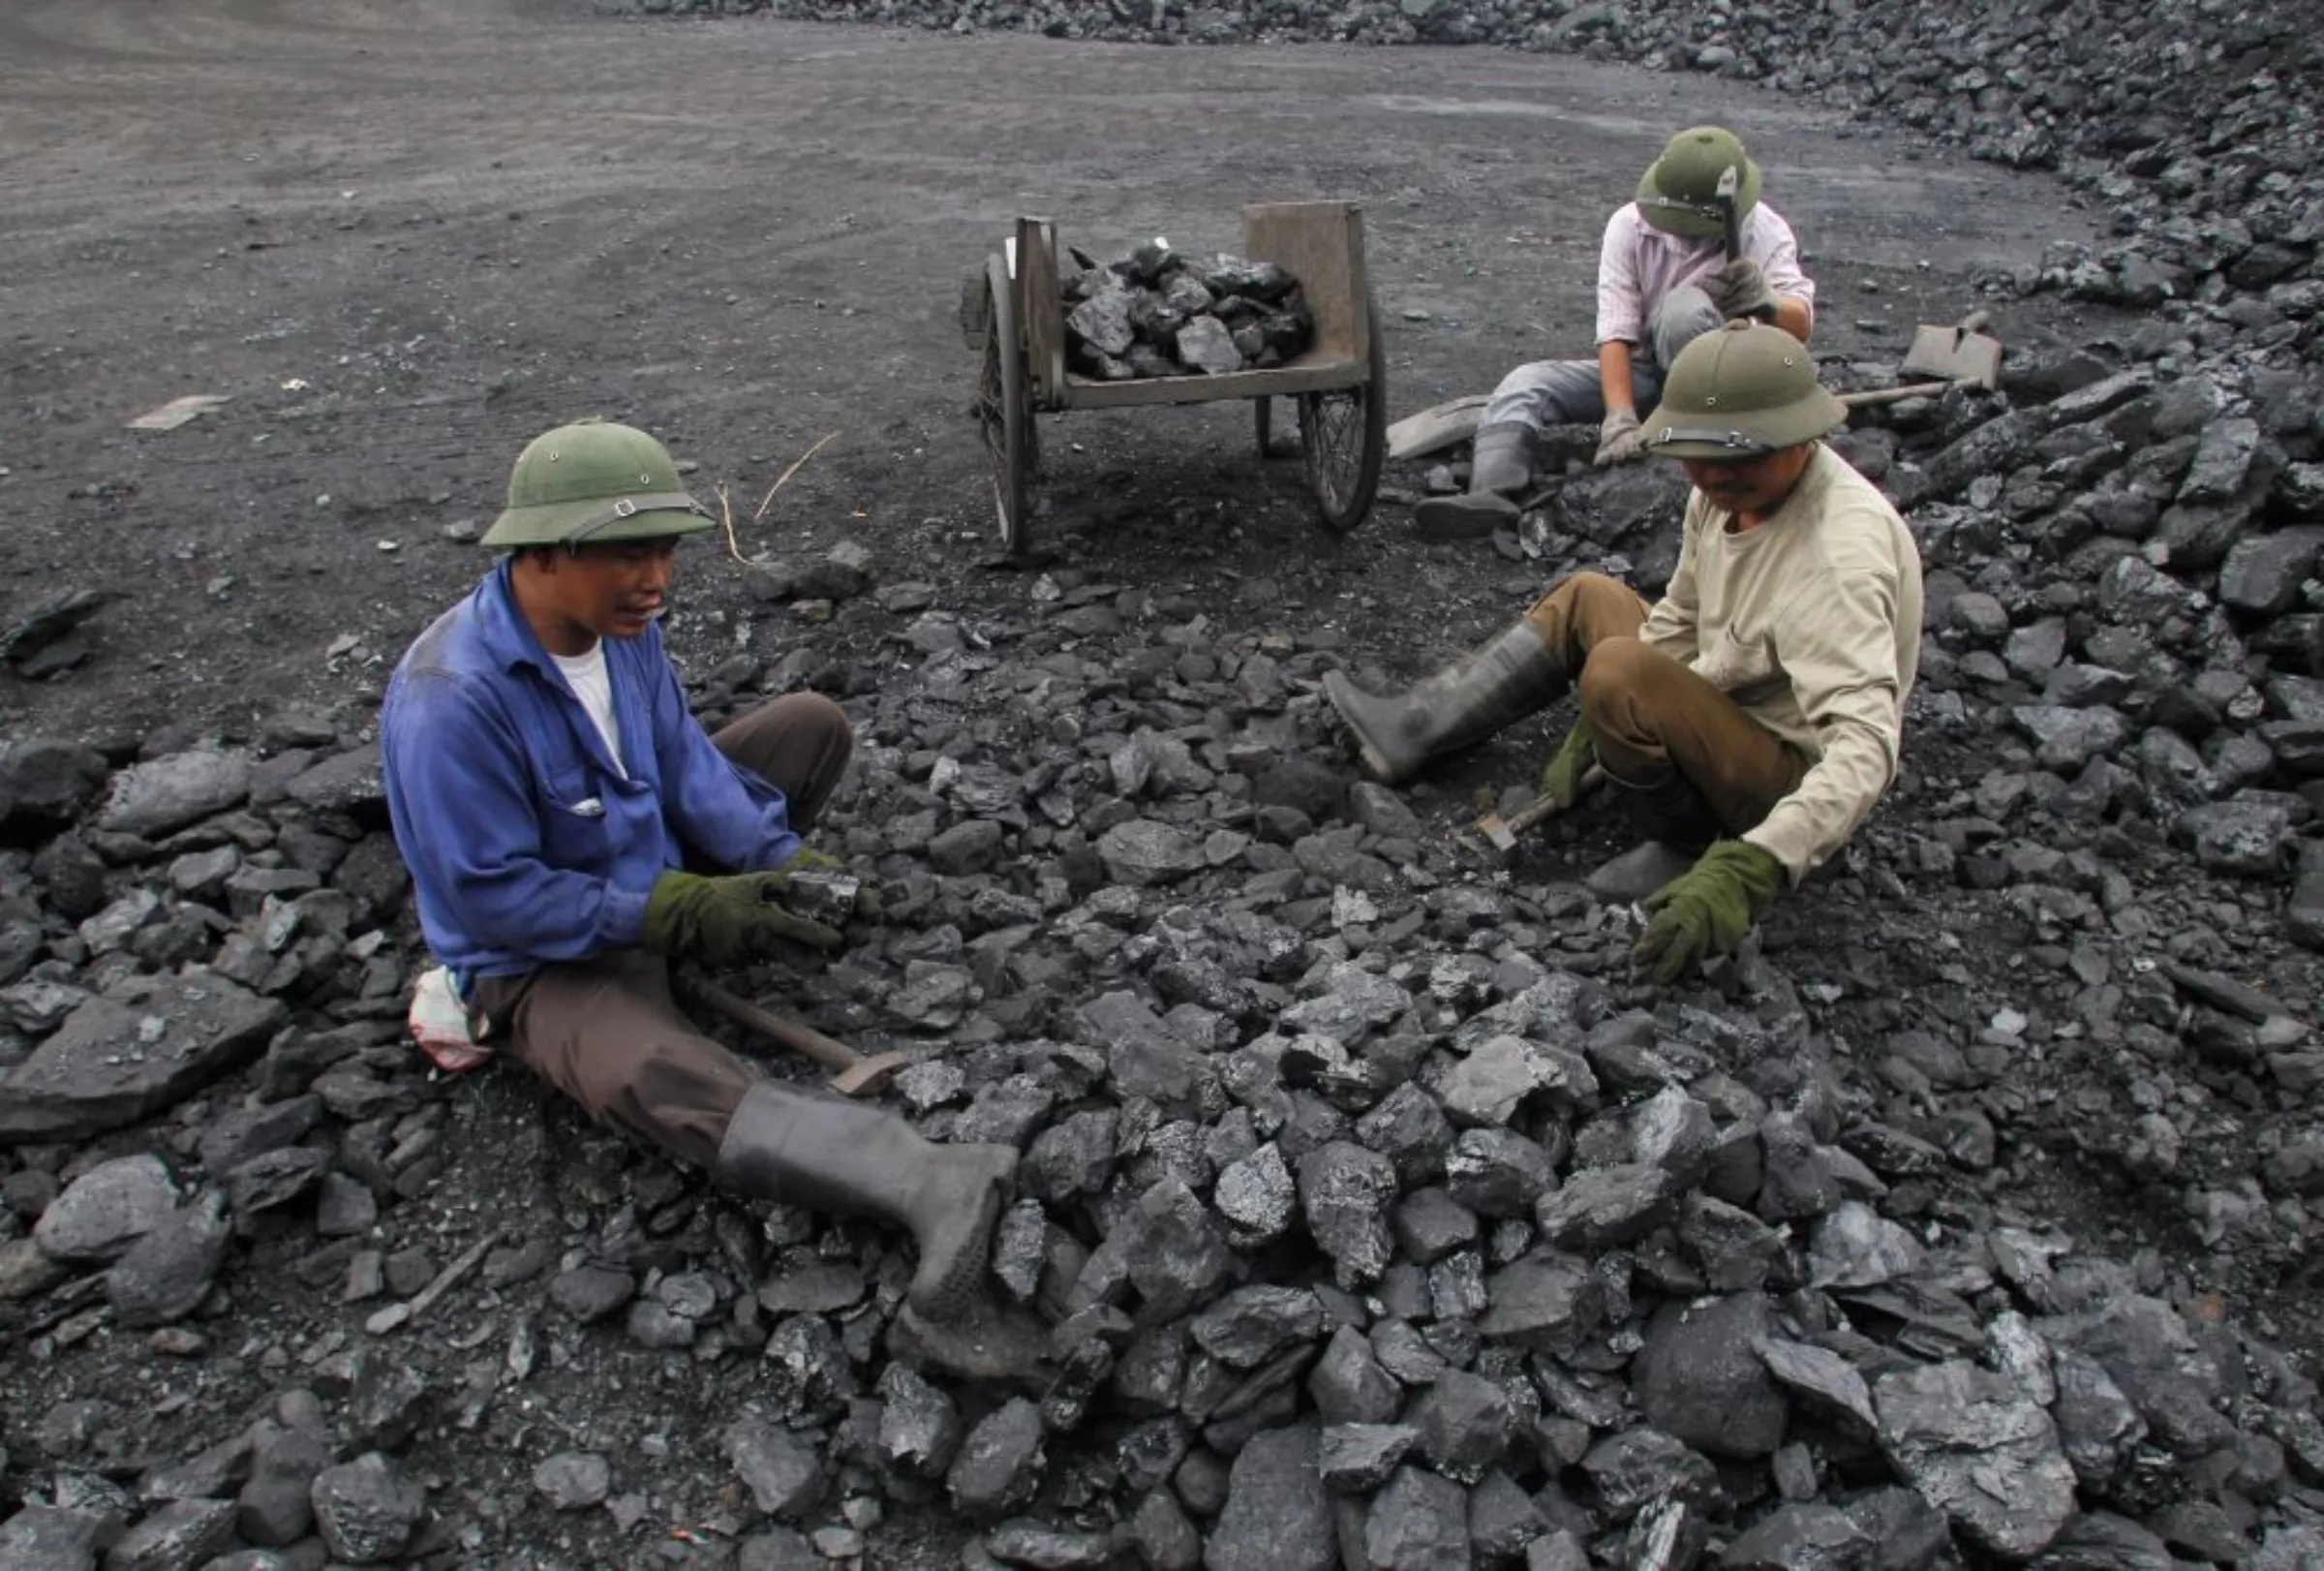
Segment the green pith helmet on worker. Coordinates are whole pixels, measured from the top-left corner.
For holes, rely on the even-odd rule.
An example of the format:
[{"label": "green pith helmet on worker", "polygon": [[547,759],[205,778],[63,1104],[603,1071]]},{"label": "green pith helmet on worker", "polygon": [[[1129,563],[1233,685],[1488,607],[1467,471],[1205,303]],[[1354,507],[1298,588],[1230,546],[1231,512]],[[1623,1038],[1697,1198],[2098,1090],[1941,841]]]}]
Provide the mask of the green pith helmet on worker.
[{"label": "green pith helmet on worker", "polygon": [[687,490],[666,448],[651,435],[628,425],[595,419],[560,426],[534,439],[519,455],[510,473],[506,506],[481,539],[484,546],[502,548],[625,542],[677,537],[715,528],[717,521]]},{"label": "green pith helmet on worker", "polygon": [[1714,126],[1700,126],[1675,134],[1639,180],[1636,200],[1642,218],[1651,226],[1670,233],[1693,238],[1719,237],[1723,228],[1716,198],[1721,176],[1730,167],[1739,169],[1734,204],[1738,221],[1758,203],[1763,172],[1732,132]]},{"label": "green pith helmet on worker", "polygon": [[1737,319],[1690,342],[1677,355],[1664,382],[1660,404],[1642,423],[1643,447],[1656,457],[1712,461],[1751,459],[1814,441],[1845,424],[1848,408],[1819,382],[1813,357],[1799,339],[1777,327]]}]

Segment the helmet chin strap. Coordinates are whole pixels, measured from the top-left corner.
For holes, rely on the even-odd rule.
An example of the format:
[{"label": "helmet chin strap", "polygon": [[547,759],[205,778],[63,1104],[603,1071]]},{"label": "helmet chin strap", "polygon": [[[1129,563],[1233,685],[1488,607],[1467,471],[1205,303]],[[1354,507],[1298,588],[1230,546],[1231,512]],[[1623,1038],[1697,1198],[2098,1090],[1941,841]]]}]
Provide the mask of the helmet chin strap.
[{"label": "helmet chin strap", "polygon": [[1745,436],[1737,430],[1664,425],[1646,438],[1645,444],[1651,450],[1681,443],[1700,444],[1717,447],[1738,457],[1759,457],[1780,450],[1770,445]]},{"label": "helmet chin strap", "polygon": [[1720,208],[1716,204],[1692,201],[1675,198],[1657,196],[1640,200],[1638,205],[1660,211],[1685,215],[1714,223],[1720,222],[1723,216]]},{"label": "helmet chin strap", "polygon": [[597,530],[643,512],[681,511],[706,518],[711,517],[706,508],[688,493],[678,492],[616,498],[604,508],[569,525],[559,541],[569,549],[583,542]]}]

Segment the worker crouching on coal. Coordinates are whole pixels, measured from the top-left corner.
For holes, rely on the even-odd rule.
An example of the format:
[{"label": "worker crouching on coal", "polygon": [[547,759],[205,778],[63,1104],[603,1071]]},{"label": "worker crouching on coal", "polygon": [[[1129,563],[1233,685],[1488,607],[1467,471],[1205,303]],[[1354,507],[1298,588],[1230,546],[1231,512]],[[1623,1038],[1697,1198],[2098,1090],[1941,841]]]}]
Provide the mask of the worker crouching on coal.
[{"label": "worker crouching on coal", "polygon": [[[1751,319],[1780,326],[1803,344],[1813,330],[1815,288],[1800,266],[1793,231],[1761,196],[1762,170],[1734,134],[1721,127],[1700,126],[1675,134],[1640,178],[1636,198],[1610,216],[1602,240],[1597,284],[1596,353],[1592,359],[1541,361],[1519,366],[1503,377],[1483,411],[1474,440],[1471,479],[1465,494],[1426,499],[1415,508],[1416,520],[1433,534],[1472,534],[1474,524],[1514,525],[1531,483],[1537,438],[1548,426],[1594,420],[1602,427],[1593,462],[1602,467],[1633,462],[1644,455],[1638,409],[1652,405],[1666,373],[1690,342],[1730,319]],[[1723,177],[1732,175],[1731,213],[1739,255],[1729,262],[1723,242],[1728,214],[1718,194]]]},{"label": "worker crouching on coal", "polygon": [[907,1302],[931,1320],[954,1317],[977,1290],[1016,1157],[1005,1146],[935,1146],[896,1116],[773,1083],[695,1028],[673,1001],[669,966],[683,957],[716,969],[841,943],[841,933],[791,909],[794,874],[836,865],[803,842],[852,755],[852,728],[838,704],[806,693],[771,699],[711,736],[690,714],[658,632],[680,538],[716,527],[656,439],[627,425],[590,421],[550,430],[525,447],[510,473],[507,505],[482,541],[510,554],[413,642],[394,672],[382,716],[383,769],[395,839],[411,870],[425,940],[448,969],[481,1040],[516,1058],[597,1118],[713,1174],[734,1192],[815,1211],[880,1217],[909,1229],[920,1255]]},{"label": "worker crouching on coal", "polygon": [[1366,770],[1391,785],[1578,690],[1578,721],[1543,774],[1544,790],[1571,804],[1592,761],[1601,765],[1645,843],[1591,879],[1605,899],[1644,899],[1651,914],[1634,955],[1654,981],[1671,983],[1703,959],[1734,950],[1778,897],[1843,847],[1895,778],[1904,708],[1918,662],[1922,596],[1919,554],[1896,508],[1820,439],[1847,417],[1798,339],[1776,327],[1737,321],[1688,345],[1671,366],[1659,408],[1642,424],[1648,453],[1680,462],[1691,483],[1678,564],[1664,598],[1652,605],[1617,580],[1586,572],[1562,581],[1486,647],[1397,696],[1373,696],[1332,672],[1325,691],[1359,741]]}]

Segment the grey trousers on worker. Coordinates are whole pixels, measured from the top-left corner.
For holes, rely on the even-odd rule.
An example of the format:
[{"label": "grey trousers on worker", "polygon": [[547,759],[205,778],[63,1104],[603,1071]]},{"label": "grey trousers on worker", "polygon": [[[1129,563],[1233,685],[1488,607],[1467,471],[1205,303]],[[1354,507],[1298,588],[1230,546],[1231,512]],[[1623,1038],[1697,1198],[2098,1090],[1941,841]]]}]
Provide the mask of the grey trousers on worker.
[{"label": "grey trousers on worker", "polygon": [[[683,1160],[713,1168],[735,1108],[761,1074],[693,1026],[672,999],[667,964],[661,956],[636,950],[611,952],[586,961],[550,965],[521,976],[479,978],[472,1002],[492,1025],[492,1045],[523,1063],[591,1113]],[[803,833],[815,821],[853,755],[853,730],[842,709],[820,694],[799,693],[771,699],[712,735],[723,755],[785,792],[792,828]]]},{"label": "grey trousers on worker", "polygon": [[[1606,413],[1598,363],[1592,359],[1543,361],[1519,366],[1503,378],[1490,398],[1478,427],[1481,433],[1497,425],[1520,424],[1537,433],[1550,425],[1602,422]],[[1721,325],[1721,316],[1701,291],[1689,284],[1669,293],[1646,318],[1645,342],[1634,348],[1632,357],[1636,410],[1643,419],[1659,397],[1662,373],[1689,341]]]}]

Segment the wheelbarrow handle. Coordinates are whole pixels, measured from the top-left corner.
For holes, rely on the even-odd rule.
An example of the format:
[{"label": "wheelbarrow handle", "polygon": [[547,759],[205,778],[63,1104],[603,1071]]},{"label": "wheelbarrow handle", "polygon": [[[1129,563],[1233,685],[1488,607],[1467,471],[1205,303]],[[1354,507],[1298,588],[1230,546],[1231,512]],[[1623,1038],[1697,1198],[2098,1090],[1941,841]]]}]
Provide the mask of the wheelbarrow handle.
[{"label": "wheelbarrow handle", "polygon": [[1902,402],[1911,399],[1940,396],[1955,387],[1975,387],[1977,384],[1965,378],[1948,381],[1925,382],[1885,388],[1856,391],[1838,395],[1838,400],[1843,406],[1850,409]]}]

